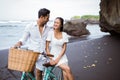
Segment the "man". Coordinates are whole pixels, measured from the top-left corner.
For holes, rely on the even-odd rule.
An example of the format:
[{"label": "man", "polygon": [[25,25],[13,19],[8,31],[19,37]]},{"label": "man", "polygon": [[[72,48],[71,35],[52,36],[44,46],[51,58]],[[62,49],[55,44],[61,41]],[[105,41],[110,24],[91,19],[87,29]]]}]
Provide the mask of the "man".
[{"label": "man", "polygon": [[[32,50],[36,52],[40,52],[41,53],[45,51],[46,37],[47,39],[48,32],[49,32],[51,28],[46,26],[45,24],[49,21],[50,11],[48,9],[44,8],[43,8],[39,10],[38,15],[38,20],[34,23],[27,25],[24,32],[23,37],[19,40],[20,41],[16,43],[14,47],[19,47],[23,45],[24,45],[24,44],[29,38],[28,49],[31,50]],[[44,60],[43,56],[40,55],[36,63],[36,80],[42,80],[42,72],[44,69],[44,68],[42,64],[43,64],[42,60]]]}]

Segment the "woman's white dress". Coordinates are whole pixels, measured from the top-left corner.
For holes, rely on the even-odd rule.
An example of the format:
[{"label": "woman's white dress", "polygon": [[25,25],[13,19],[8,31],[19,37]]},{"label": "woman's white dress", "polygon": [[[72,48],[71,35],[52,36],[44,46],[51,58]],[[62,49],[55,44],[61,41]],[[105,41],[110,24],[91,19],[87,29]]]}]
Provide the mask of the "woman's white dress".
[{"label": "woman's white dress", "polygon": [[[64,32],[62,32],[62,38],[60,39],[56,39],[54,35],[54,31],[50,31],[46,40],[49,41],[50,41],[50,53],[54,55],[53,59],[55,60],[61,52],[62,50],[62,48],[63,44],[68,42],[68,35]],[[64,54],[56,66],[58,66],[62,64],[68,64],[68,60],[66,54]]]}]

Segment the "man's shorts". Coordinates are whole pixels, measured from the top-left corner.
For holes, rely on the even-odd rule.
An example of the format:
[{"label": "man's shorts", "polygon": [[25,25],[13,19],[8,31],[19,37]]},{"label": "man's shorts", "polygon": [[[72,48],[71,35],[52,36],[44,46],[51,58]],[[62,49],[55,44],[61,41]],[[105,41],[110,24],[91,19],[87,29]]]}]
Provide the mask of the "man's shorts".
[{"label": "man's shorts", "polygon": [[36,63],[36,68],[40,70],[40,71],[44,71],[45,67],[43,65],[44,63],[49,61],[49,59],[45,57],[43,56],[45,55],[39,55],[38,59]]}]

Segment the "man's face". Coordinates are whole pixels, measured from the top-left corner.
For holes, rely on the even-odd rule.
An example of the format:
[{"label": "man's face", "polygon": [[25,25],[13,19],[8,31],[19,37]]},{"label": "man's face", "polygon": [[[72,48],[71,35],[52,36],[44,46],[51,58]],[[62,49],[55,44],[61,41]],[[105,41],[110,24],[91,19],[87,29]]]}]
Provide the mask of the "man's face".
[{"label": "man's face", "polygon": [[43,24],[46,24],[49,20],[49,15],[50,17],[49,13],[47,16],[43,17]]}]

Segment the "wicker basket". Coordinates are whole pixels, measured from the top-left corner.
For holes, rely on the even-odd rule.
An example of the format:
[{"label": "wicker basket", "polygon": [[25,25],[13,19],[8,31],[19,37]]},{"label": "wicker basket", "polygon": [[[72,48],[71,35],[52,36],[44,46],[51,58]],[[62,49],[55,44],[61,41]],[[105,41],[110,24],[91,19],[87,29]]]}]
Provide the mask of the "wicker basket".
[{"label": "wicker basket", "polygon": [[8,69],[20,71],[30,72],[33,71],[36,61],[39,55],[39,53],[28,50],[19,49],[11,48],[9,49],[8,64]]}]

